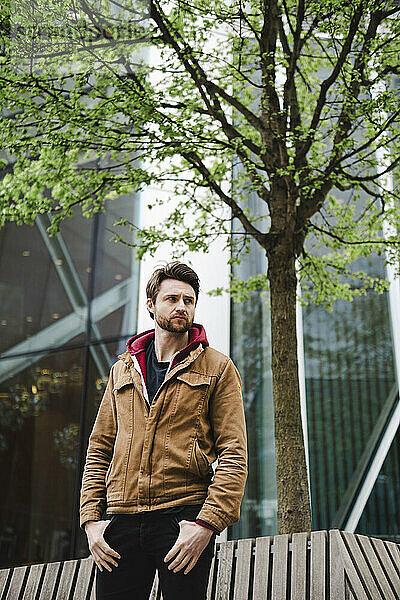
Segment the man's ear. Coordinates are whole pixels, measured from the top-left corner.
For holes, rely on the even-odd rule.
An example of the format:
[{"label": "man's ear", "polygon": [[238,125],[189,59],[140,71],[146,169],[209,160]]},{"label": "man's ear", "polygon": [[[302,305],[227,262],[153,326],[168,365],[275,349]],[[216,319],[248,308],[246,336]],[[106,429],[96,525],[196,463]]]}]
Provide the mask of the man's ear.
[{"label": "man's ear", "polygon": [[154,314],[154,306],[151,298],[147,298],[146,302],[148,310],[151,314]]}]

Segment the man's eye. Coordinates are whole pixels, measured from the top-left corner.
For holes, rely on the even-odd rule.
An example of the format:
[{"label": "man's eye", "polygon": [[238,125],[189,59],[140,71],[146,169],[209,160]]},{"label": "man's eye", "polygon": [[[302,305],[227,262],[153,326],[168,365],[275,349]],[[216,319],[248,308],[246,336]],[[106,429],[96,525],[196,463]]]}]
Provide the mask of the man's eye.
[{"label": "man's eye", "polygon": [[192,304],[193,302],[193,300],[191,299],[186,299],[185,302],[187,304]]}]

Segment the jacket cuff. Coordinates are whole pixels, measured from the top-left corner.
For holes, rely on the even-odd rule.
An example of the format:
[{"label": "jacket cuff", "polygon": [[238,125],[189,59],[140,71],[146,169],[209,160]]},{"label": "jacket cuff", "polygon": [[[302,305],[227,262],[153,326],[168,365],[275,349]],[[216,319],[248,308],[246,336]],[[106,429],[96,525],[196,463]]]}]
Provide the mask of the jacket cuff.
[{"label": "jacket cuff", "polygon": [[216,528],[208,523],[200,519],[195,520],[196,524],[200,525],[218,534],[221,532]]},{"label": "jacket cuff", "polygon": [[87,521],[98,521],[102,519],[102,514],[97,511],[87,511],[83,513],[80,514],[80,527],[84,532],[85,530],[84,526]]},{"label": "jacket cuff", "polygon": [[198,520],[205,522],[215,528],[218,533],[222,532],[227,526],[232,524],[236,520],[229,520],[229,518],[224,511],[214,506],[210,505],[205,502],[202,507],[197,517]]}]

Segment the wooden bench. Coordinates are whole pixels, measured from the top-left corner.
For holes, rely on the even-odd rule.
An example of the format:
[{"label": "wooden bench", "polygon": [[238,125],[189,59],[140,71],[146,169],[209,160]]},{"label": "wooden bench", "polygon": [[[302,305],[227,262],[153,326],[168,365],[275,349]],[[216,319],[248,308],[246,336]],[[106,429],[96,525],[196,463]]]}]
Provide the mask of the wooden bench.
[{"label": "wooden bench", "polygon": [[[378,539],[333,530],[312,532],[310,536],[302,533],[224,542],[216,545],[209,581],[207,600],[310,600],[400,600],[400,551],[398,545]],[[20,567],[0,571],[0,600],[95,600],[94,587],[95,568],[94,561],[90,558]],[[162,599],[156,576],[150,600]]]}]

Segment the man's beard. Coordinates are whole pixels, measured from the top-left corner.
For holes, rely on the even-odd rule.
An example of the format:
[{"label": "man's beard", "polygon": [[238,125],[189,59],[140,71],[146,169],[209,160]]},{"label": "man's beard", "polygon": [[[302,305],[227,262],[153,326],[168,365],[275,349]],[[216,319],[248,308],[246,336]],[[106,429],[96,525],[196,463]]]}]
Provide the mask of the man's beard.
[{"label": "man's beard", "polygon": [[154,314],[155,320],[161,329],[173,333],[183,334],[187,332],[191,328],[193,320],[191,321],[186,317],[182,317],[182,321],[175,318],[167,318],[160,315]]}]

